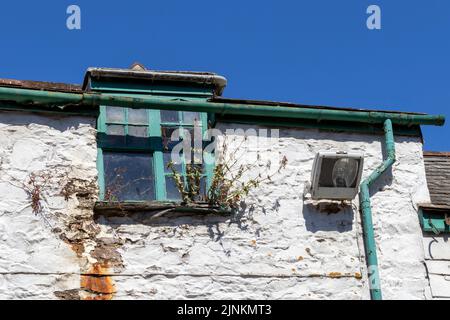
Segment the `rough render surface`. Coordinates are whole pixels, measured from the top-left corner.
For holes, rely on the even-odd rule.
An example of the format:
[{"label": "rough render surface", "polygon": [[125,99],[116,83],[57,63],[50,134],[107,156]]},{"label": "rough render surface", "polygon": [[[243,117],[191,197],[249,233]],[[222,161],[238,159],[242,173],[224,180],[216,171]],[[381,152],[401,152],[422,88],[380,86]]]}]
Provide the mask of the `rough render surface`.
[{"label": "rough render surface", "polygon": [[[12,113],[0,113],[0,122],[0,233],[0,298],[120,299],[189,298],[212,299],[266,299],[369,299],[357,199],[349,206],[310,201],[305,191],[305,183],[309,182],[313,158],[318,151],[334,151],[365,152],[365,177],[382,161],[382,136],[321,132],[317,130],[280,130],[280,141],[254,144],[251,136],[239,148],[245,151],[241,161],[253,163],[258,152],[267,157],[286,156],[289,162],[287,168],[273,177],[273,182],[265,184],[251,192],[242,211],[234,217],[198,216],[163,217],[151,220],[144,213],[125,218],[103,218],[93,221],[92,207],[96,199],[96,150],[94,120],[86,118],[53,118]],[[390,174],[385,175],[373,189],[373,208],[383,293],[386,299],[423,299],[428,288],[421,235],[415,203],[428,201],[421,140],[413,138],[396,137],[398,161]],[[32,213],[29,193],[24,185],[31,173],[51,171],[52,183],[42,191],[42,213]],[[226,124],[222,128],[247,127]]]},{"label": "rough render surface", "polygon": [[[107,239],[107,231],[98,226],[93,220],[92,208],[97,195],[96,142],[95,119],[72,117],[51,117],[19,113],[1,112],[0,117],[0,218],[0,298],[7,299],[47,299],[62,296],[69,290],[82,286],[86,276],[82,275],[95,273],[100,259],[95,259],[92,254],[103,242],[99,239],[103,231]],[[70,297],[103,297],[104,293],[92,292],[88,287]],[[33,210],[36,203],[41,204],[41,209]],[[32,196],[36,196],[41,201],[32,201]],[[34,175],[35,183],[30,183]]]}]

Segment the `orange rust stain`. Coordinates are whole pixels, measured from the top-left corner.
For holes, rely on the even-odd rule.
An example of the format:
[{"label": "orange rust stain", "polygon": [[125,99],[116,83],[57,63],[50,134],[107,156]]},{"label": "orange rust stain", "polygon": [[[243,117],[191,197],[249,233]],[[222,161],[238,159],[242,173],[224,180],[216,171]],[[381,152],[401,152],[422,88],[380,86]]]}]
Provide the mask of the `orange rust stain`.
[{"label": "orange rust stain", "polygon": [[94,264],[87,274],[81,276],[80,283],[81,289],[86,290],[94,295],[91,297],[85,298],[85,300],[110,300],[113,298],[113,294],[117,292],[113,281],[111,276],[108,276],[109,272],[109,267],[99,264]]},{"label": "orange rust stain", "polygon": [[301,256],[298,256],[297,259],[297,261],[301,261],[305,259]]},{"label": "orange rust stain", "polygon": [[342,277],[342,274],[338,272],[332,272],[327,275],[331,278],[338,278]]},{"label": "orange rust stain", "polygon": [[253,246],[256,246],[256,240],[252,240],[251,243]]},{"label": "orange rust stain", "polygon": [[356,272],[354,276],[355,276],[356,279],[362,279],[362,277],[361,273],[357,272]]},{"label": "orange rust stain", "polygon": [[74,244],[71,244],[71,247],[74,252],[75,252],[78,257],[81,257],[83,252],[84,252],[84,248],[83,244],[76,243],[72,243]]}]

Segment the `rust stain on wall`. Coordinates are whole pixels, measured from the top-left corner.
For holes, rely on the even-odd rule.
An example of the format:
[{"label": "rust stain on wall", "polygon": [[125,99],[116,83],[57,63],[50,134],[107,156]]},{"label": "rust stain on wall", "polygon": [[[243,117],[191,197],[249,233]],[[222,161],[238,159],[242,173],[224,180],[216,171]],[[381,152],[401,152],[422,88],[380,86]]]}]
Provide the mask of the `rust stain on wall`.
[{"label": "rust stain on wall", "polygon": [[343,275],[339,272],[332,272],[327,275],[331,278],[341,278],[342,276]]},{"label": "rust stain on wall", "polygon": [[97,191],[96,183],[77,179],[71,179],[62,187],[62,194],[67,202],[75,204],[70,207],[62,228],[54,231],[64,241],[70,246],[80,260],[80,268],[81,272],[80,281],[80,287],[64,292],[55,292],[55,296],[61,299],[72,300],[78,297],[83,300],[112,300],[116,291],[112,274],[120,270],[123,266],[122,258],[117,249],[123,244],[122,240],[113,234],[108,232],[108,228],[97,223],[94,217],[94,209]]},{"label": "rust stain on wall", "polygon": [[82,275],[80,281],[80,285],[81,289],[85,291],[86,295],[81,299],[86,300],[111,300],[116,292],[117,292],[112,278],[110,275],[110,267],[102,265],[97,263],[98,264],[94,264],[87,274]]}]

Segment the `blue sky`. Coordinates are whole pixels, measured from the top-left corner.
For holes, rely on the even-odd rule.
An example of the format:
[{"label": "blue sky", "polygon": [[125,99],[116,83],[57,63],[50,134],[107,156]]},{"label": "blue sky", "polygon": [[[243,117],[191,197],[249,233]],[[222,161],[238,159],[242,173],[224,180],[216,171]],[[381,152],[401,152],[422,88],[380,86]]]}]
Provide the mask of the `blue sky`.
[{"label": "blue sky", "polygon": [[[447,115],[449,124],[444,127],[423,127],[426,150],[450,151],[450,0],[370,0],[308,0],[277,1],[255,0],[236,1],[178,0],[150,1],[134,0],[120,1],[25,1],[17,0],[13,2],[2,1],[0,8],[0,30],[2,41],[0,56],[0,77],[5,78],[81,83],[85,69],[90,66],[105,67],[129,67],[132,62],[139,61],[153,69],[213,71],[228,77],[229,83],[224,95],[228,97],[290,101],[299,103],[413,111]],[[71,4],[80,5],[82,12],[82,30],[70,32],[66,27],[66,9]],[[366,9],[371,4],[380,5],[382,12],[382,29],[373,31],[366,29]]]}]

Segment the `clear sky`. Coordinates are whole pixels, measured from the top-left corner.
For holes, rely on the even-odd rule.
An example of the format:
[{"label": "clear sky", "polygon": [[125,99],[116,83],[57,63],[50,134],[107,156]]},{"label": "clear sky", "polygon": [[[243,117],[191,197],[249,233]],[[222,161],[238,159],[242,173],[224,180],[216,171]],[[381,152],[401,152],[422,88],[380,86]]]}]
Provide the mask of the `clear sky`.
[{"label": "clear sky", "polygon": [[[1,36],[0,77],[4,78],[81,83],[86,67],[129,67],[133,61],[140,61],[150,69],[212,71],[227,76],[229,84],[224,93],[225,97],[289,101],[298,103],[413,111],[447,115],[448,123],[445,127],[424,127],[425,149],[450,152],[450,0],[301,0],[283,1],[253,0],[227,1],[197,0],[163,0],[91,1],[85,0],[2,1],[0,5],[0,32]],[[71,3],[81,7],[81,30],[68,30],[66,26],[66,9]],[[366,26],[366,9],[371,3],[381,7],[381,30],[369,30]]]}]

